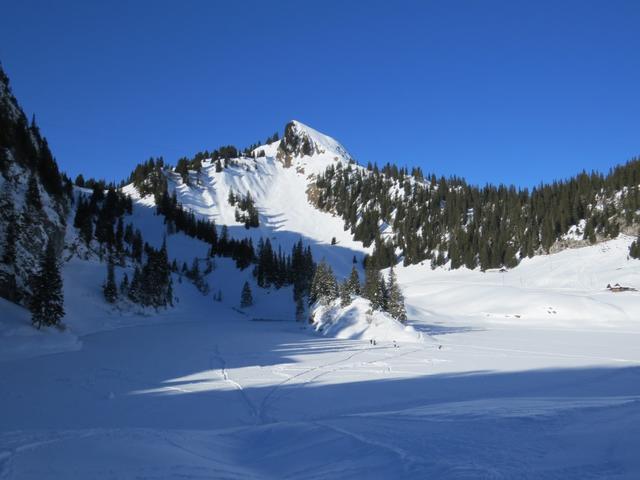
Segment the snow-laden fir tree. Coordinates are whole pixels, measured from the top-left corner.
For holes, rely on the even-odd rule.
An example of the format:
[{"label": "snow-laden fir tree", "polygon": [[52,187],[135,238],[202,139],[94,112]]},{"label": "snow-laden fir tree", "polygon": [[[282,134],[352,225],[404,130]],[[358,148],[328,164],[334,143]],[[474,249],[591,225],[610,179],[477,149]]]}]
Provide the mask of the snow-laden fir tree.
[{"label": "snow-laden fir tree", "polygon": [[339,297],[339,290],[337,282],[330,265],[327,264],[323,259],[317,266],[314,275],[311,286],[310,295],[310,303],[312,304],[319,301],[324,304],[328,304]]},{"label": "snow-laden fir tree", "polygon": [[128,290],[128,297],[132,302],[136,303],[140,303],[141,289],[141,275],[142,277],[141,271],[138,265],[135,265],[134,273]]},{"label": "snow-laden fir tree", "polygon": [[27,190],[25,194],[25,198],[27,206],[32,208],[37,211],[40,211],[42,208],[42,202],[37,181],[35,175],[31,174],[28,180],[28,185]]},{"label": "snow-laden fir tree", "polygon": [[251,289],[249,284],[248,281],[245,281],[241,294],[241,298],[240,305],[241,308],[245,308],[249,307],[253,305],[253,298]]},{"label": "snow-laden fir tree", "polygon": [[387,287],[387,311],[392,317],[401,322],[406,322],[407,318],[403,295],[399,287],[394,269],[391,267],[388,278]]},{"label": "snow-laden fir tree", "polygon": [[57,255],[53,241],[49,239],[37,273],[32,276],[30,284],[32,292],[29,306],[32,316],[32,322],[38,329],[44,326],[49,326],[58,325],[65,314],[64,309],[63,284],[59,268]]},{"label": "snow-laden fir tree", "polygon": [[365,279],[362,291],[363,296],[371,302],[371,305],[374,310],[382,310],[385,303],[385,288],[383,284],[384,281],[379,271],[372,261],[367,261],[365,268]]},{"label": "snow-laden fir tree", "polygon": [[353,295],[361,295],[361,287],[359,275],[354,264],[348,281],[349,294]]},{"label": "snow-laden fir tree", "polygon": [[388,292],[387,285],[385,279],[382,274],[378,270],[378,276],[377,293],[374,300],[372,304],[375,309],[378,309],[383,311],[387,311],[388,303]]},{"label": "snow-laden fir tree", "polygon": [[108,303],[115,303],[118,297],[118,290],[115,279],[114,265],[111,257],[110,256],[107,266],[107,277],[105,282],[103,286],[103,292],[105,299]]},{"label": "snow-laden fir tree", "polygon": [[146,246],[147,260],[141,271],[134,272],[134,277],[131,283],[130,292],[129,296],[132,301],[140,303],[144,306],[161,307],[166,307],[173,304],[173,298],[171,272],[171,266],[168,260],[166,241],[158,251],[149,246]]}]

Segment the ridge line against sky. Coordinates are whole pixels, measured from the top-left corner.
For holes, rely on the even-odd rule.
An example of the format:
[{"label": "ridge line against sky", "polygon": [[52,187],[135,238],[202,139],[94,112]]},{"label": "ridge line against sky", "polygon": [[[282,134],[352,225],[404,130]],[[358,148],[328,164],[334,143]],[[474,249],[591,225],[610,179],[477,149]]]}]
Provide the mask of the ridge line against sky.
[{"label": "ridge line against sky", "polygon": [[572,176],[584,169],[604,171],[640,153],[640,34],[640,2],[571,1],[555,2],[460,1],[444,2],[367,2],[367,8],[356,2],[227,2],[128,2],[26,1],[5,4],[0,22],[0,60],[11,81],[13,91],[29,116],[34,113],[64,172],[120,181],[141,161],[161,154],[167,162],[230,143],[242,148],[265,138],[294,118],[340,141],[359,162],[421,167],[427,173],[461,176],[473,184],[503,183],[526,187]]}]

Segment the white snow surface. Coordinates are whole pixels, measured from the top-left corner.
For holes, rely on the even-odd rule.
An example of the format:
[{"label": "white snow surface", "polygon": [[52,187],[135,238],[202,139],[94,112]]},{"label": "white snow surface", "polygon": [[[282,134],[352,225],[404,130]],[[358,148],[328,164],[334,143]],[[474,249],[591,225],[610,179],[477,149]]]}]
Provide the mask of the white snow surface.
[{"label": "white snow surface", "polygon": [[324,335],[342,339],[359,339],[392,342],[421,342],[423,338],[422,334],[416,331],[412,326],[404,325],[383,312],[372,309],[369,301],[359,297],[355,297],[351,304],[345,307],[341,307],[339,299],[328,305],[318,303],[312,311],[313,325],[316,330]]},{"label": "white snow surface", "polygon": [[[626,258],[631,238],[622,236],[616,240],[530,259],[508,272],[430,269],[428,264],[395,269],[407,301],[408,328],[378,313],[368,323],[368,305],[363,299],[346,308],[330,307],[321,330],[293,321],[292,289],[263,290],[254,285],[250,270],[238,271],[230,260],[217,258],[215,270],[207,277],[212,293],[223,291],[222,303],[200,293],[187,281],[173,276],[177,305],[170,310],[138,310],[125,302],[109,307],[102,298],[101,285],[107,272],[103,262],[73,258],[64,263],[66,331],[31,329],[27,311],[0,300],[0,479],[120,479],[161,478],[288,479],[539,478],[576,479],[595,478],[640,479],[640,293],[607,291],[606,284],[640,287],[640,261]],[[305,199],[310,175],[330,162],[344,161],[328,143],[325,152],[297,160],[287,169],[275,157],[275,143],[265,158],[238,160],[238,165],[220,173],[205,163],[200,185],[186,186],[178,179],[171,183],[184,203],[199,214],[230,225],[234,237],[269,235],[276,245],[289,246],[301,236],[312,245],[317,260],[324,256],[341,276],[349,273],[353,256],[360,258],[366,250],[343,231],[341,220],[315,210]],[[262,227],[250,230],[236,224],[226,198],[231,187],[238,193],[251,192],[259,207]],[[137,199],[131,219],[151,244],[159,245],[167,230],[146,199]],[[207,245],[180,234],[167,236],[169,256],[185,262],[206,257]],[[243,281],[250,281],[256,305],[243,310],[237,308]],[[118,279],[131,268],[116,267]]]}]

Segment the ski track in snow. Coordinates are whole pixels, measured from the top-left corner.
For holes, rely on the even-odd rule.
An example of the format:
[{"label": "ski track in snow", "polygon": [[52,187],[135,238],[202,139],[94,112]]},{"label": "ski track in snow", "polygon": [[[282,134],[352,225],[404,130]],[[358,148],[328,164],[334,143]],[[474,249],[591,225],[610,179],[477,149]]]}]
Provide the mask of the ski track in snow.
[{"label": "ski track in snow", "polygon": [[364,435],[355,433],[344,428],[336,426],[325,421],[323,422],[316,421],[315,424],[332,430],[341,435],[347,436],[367,445],[373,446],[375,448],[380,448],[391,452],[397,456],[402,465],[406,468],[406,463],[413,463],[420,464],[424,462],[423,459],[416,457],[402,449],[390,443],[382,442],[374,439],[368,438]]},{"label": "ski track in snow", "polygon": [[[331,362],[310,368],[304,371],[289,377],[275,385],[270,389],[268,393],[263,399],[258,409],[260,420],[261,418],[261,423],[268,423],[271,421],[266,414],[267,408],[273,396],[284,386],[310,373],[348,361],[356,356],[368,351],[370,349],[364,348],[353,353],[342,359]],[[309,380],[302,383],[308,383],[313,380]]]},{"label": "ski track in snow", "polygon": [[[221,364],[220,372],[221,372],[222,379],[230,384],[237,390],[255,422],[259,421],[261,418],[260,411],[251,400],[241,384],[231,378],[227,372],[225,359],[220,355],[218,346],[216,345],[214,352],[212,354],[212,363],[215,361]],[[215,369],[211,365],[212,370]]]}]

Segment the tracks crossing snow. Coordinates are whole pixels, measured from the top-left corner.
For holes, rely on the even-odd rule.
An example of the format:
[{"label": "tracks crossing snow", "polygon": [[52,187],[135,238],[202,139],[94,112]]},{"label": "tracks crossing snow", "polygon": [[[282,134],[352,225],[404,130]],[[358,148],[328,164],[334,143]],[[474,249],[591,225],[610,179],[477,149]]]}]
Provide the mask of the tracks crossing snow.
[{"label": "tracks crossing snow", "polygon": [[219,352],[217,344],[211,355],[210,368],[215,371],[213,363],[217,362],[221,365],[220,369],[220,374],[224,381],[232,385],[239,393],[250,413],[250,415],[257,424],[260,418],[259,411],[249,397],[240,383],[232,379],[229,375],[226,367],[227,363],[223,356]]}]

